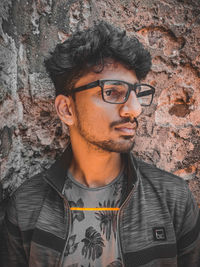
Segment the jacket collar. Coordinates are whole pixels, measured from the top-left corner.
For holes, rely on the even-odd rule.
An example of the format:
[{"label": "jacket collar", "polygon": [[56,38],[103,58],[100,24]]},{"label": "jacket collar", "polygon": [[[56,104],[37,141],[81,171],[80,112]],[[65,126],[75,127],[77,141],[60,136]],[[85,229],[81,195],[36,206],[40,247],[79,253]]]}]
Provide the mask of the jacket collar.
[{"label": "jacket collar", "polygon": [[68,143],[68,144],[65,150],[59,159],[55,161],[51,167],[45,171],[44,176],[45,180],[52,186],[60,193],[62,193],[62,192],[65,182],[67,172],[72,158],[72,150],[71,143]]},{"label": "jacket collar", "polygon": [[[72,149],[70,141],[61,157],[57,160],[55,162],[49,169],[44,172],[44,177],[47,182],[57,191],[61,194],[62,194],[65,183],[66,176],[72,157]],[[128,191],[131,191],[132,187],[137,185],[140,175],[138,167],[137,162],[132,153],[123,153],[122,156],[126,165],[125,166],[125,174],[128,179]]]}]

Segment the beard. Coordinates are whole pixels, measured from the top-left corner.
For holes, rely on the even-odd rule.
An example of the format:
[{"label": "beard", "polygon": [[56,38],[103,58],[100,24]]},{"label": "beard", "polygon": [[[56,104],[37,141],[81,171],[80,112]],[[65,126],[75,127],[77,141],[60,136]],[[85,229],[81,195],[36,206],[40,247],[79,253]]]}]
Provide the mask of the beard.
[{"label": "beard", "polygon": [[[120,140],[104,139],[106,140],[97,140],[97,138],[91,134],[90,133],[89,128],[84,126],[83,120],[81,119],[78,111],[76,107],[77,125],[77,126],[79,133],[84,139],[88,144],[88,146],[92,146],[93,148],[94,149],[99,151],[100,152],[105,152],[105,151],[109,152],[124,153],[128,152],[132,150],[134,145],[134,136],[127,135],[122,135],[120,136]],[[128,117],[120,120],[121,121],[112,122],[109,127],[111,129],[115,126],[125,123],[135,123],[136,125],[135,129],[139,128],[138,127],[138,122],[136,118],[132,119]]]},{"label": "beard", "polygon": [[[111,140],[96,141],[93,139],[85,138],[85,141],[86,139],[88,143],[96,147],[98,149],[96,150],[103,151],[112,152],[121,153],[125,153],[131,151],[134,145],[134,141],[129,140],[133,137],[127,136],[127,139],[129,139],[128,143],[126,140],[126,144],[119,141],[119,142]],[[126,139],[124,135],[122,138]]]}]

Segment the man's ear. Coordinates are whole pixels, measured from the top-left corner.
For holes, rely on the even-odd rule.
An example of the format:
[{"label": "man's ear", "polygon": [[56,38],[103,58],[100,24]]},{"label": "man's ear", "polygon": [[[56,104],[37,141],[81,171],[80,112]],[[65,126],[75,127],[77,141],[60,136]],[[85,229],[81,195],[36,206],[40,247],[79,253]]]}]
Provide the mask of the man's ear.
[{"label": "man's ear", "polygon": [[55,100],[55,105],[56,111],[61,120],[67,125],[69,126],[73,125],[74,121],[73,111],[72,104],[72,98],[68,96],[60,95],[58,95]]}]

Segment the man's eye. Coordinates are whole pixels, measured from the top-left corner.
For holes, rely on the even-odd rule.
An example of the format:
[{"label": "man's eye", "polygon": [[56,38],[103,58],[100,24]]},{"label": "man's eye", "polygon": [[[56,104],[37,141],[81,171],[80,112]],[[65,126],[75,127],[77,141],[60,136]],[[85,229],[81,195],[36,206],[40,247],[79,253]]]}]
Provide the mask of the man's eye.
[{"label": "man's eye", "polygon": [[115,88],[110,88],[105,90],[105,95],[108,96],[118,96],[120,93],[120,91]]},{"label": "man's eye", "polygon": [[137,86],[136,89],[135,94],[136,92],[136,96],[141,90],[141,86]]},{"label": "man's eye", "polygon": [[115,94],[116,93],[115,90],[111,89],[105,91],[106,96],[110,96]]}]

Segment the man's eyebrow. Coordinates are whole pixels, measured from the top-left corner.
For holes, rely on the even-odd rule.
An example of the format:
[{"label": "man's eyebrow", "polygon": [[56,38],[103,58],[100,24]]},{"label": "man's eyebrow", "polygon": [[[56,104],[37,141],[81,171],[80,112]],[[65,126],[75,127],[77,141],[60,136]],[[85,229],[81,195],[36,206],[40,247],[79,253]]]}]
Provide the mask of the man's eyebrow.
[{"label": "man's eyebrow", "polygon": [[122,85],[123,83],[123,81],[110,81],[110,82],[109,84],[109,80],[107,84],[106,82],[106,85]]}]

